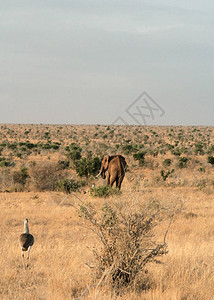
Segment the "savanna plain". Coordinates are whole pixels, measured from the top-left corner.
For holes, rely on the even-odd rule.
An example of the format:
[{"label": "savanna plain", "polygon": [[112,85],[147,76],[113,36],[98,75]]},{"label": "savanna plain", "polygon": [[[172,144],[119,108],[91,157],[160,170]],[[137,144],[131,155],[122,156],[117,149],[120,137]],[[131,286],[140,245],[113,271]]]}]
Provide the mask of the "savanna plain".
[{"label": "savanna plain", "polygon": [[[214,299],[214,127],[133,126],[75,125],[36,125],[0,124],[0,235],[0,299],[160,299]],[[120,154],[124,156],[128,165],[120,192],[114,188],[106,188],[106,181],[97,177],[102,159],[106,155]],[[18,236],[23,232],[23,222],[26,217],[29,221],[29,229],[35,240],[29,259],[22,259]],[[164,246],[164,251],[159,251],[158,244]],[[151,219],[153,226],[148,227]],[[137,249],[131,254],[131,248]],[[105,251],[112,254],[111,258]],[[146,263],[141,265],[143,259]]]}]

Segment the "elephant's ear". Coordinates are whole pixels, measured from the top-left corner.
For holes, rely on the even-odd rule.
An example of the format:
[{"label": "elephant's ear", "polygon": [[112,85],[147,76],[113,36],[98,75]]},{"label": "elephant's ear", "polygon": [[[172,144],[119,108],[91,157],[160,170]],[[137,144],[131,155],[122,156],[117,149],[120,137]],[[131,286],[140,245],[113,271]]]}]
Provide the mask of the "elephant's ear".
[{"label": "elephant's ear", "polygon": [[104,167],[106,171],[107,169],[109,164],[110,158],[110,156],[108,155],[106,157],[105,155],[105,160]]}]

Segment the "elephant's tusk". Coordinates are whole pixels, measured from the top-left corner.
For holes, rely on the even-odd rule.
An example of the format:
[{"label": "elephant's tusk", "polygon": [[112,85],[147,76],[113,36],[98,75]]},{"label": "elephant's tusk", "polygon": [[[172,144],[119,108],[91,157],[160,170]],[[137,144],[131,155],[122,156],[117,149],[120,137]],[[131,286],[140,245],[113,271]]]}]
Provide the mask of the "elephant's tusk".
[{"label": "elephant's tusk", "polygon": [[99,174],[94,177],[97,178],[101,175],[101,171]]}]

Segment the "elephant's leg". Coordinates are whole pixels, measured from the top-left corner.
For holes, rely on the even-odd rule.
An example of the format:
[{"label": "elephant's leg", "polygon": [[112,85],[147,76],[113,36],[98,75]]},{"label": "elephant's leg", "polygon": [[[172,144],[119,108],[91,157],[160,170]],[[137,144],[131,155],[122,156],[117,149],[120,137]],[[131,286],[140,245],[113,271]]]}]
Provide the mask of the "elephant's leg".
[{"label": "elephant's leg", "polygon": [[118,185],[117,186],[119,189],[120,190],[123,179],[125,175],[126,174],[121,174],[121,175],[118,179]]},{"label": "elephant's leg", "polygon": [[116,179],[116,188],[119,188],[120,190],[121,183],[121,179],[119,175],[118,175]]},{"label": "elephant's leg", "polygon": [[116,186],[117,184],[117,177],[118,179],[117,175],[114,175],[110,177],[110,187],[111,185],[111,188],[116,180]]},{"label": "elephant's leg", "polygon": [[106,179],[107,185],[110,185],[110,174],[108,172],[106,175]]},{"label": "elephant's leg", "polygon": [[118,188],[118,183],[119,181],[118,176],[115,181],[116,183],[116,188]]}]

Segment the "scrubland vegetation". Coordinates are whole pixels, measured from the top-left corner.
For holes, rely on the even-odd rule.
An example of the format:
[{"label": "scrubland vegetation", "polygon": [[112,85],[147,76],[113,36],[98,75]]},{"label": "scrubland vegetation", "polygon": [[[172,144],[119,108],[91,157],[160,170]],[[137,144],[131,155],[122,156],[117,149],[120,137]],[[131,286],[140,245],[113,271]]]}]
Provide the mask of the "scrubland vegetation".
[{"label": "scrubland vegetation", "polygon": [[[85,293],[82,299],[213,299],[214,291],[213,245],[214,211],[214,132],[213,127],[170,127],[124,126],[14,125],[1,125],[0,133],[0,182],[1,246],[0,299],[74,299]],[[128,167],[121,191],[106,187],[104,180],[96,178],[103,155],[118,154],[125,155]],[[23,220],[28,216],[30,231],[36,238],[28,268],[23,268],[18,238],[23,229]]]}]

